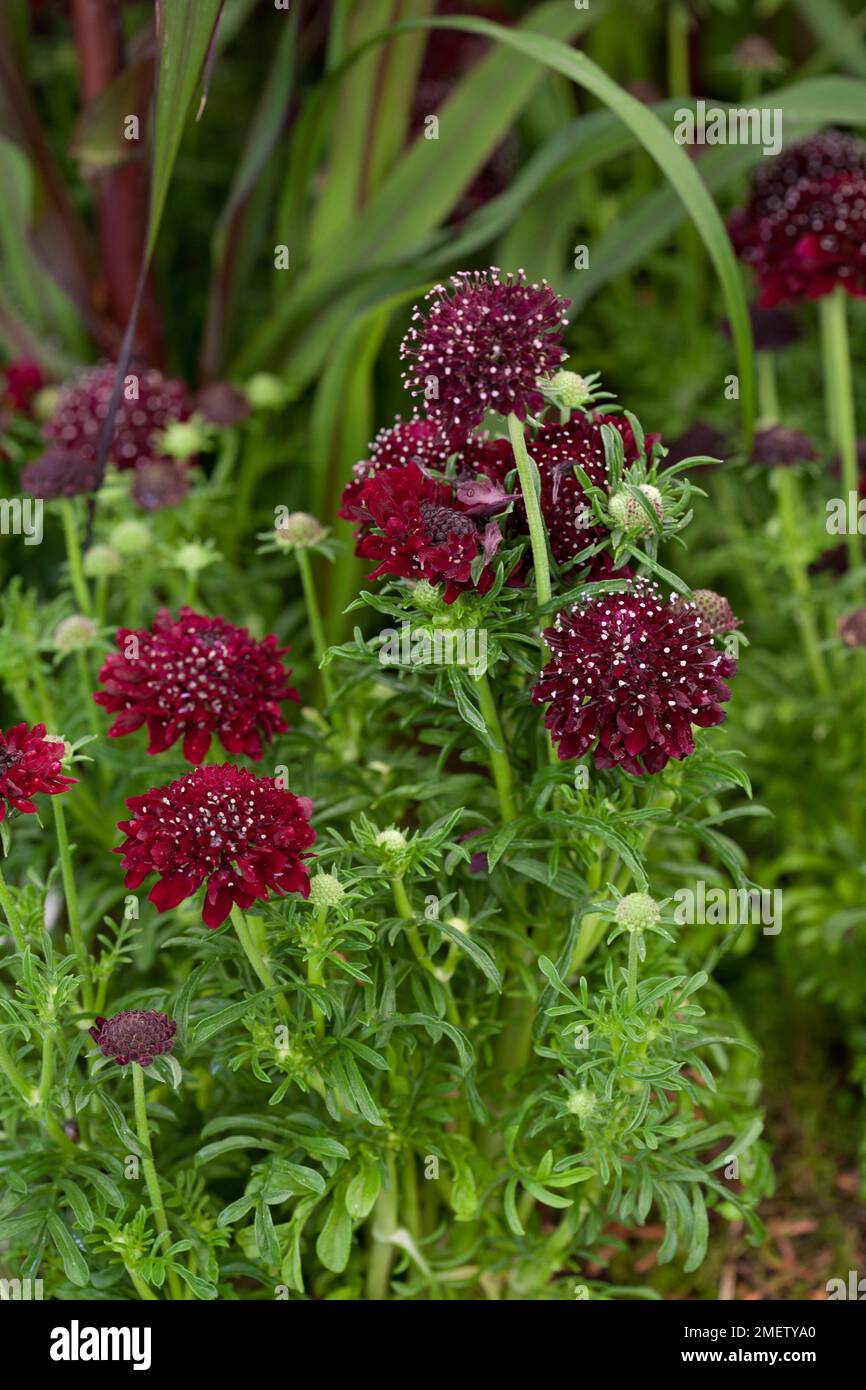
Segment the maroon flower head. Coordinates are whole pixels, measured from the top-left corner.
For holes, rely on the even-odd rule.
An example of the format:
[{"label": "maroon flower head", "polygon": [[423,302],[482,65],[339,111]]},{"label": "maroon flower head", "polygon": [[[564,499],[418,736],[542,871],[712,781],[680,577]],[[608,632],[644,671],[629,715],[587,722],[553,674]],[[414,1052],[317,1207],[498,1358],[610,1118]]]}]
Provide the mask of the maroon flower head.
[{"label": "maroon flower head", "polygon": [[419,307],[413,313],[414,322],[401,345],[401,356],[411,363],[403,378],[413,396],[424,398],[426,412],[450,437],[461,441],[480,423],[486,410],[525,419],[528,412],[541,410],[545,400],[538,388],[538,379],[555,371],[565,356],[561,343],[566,301],[559,298],[546,282],[528,285],[522,270],[502,281],[495,266],[487,272],[463,272],[450,278],[450,287],[436,286],[427,297],[429,307],[426,318]]},{"label": "maroon flower head", "polygon": [[245,628],[237,628],[220,617],[206,617],[185,606],[175,621],[164,608],[158,612],[151,629],[119,629],[116,638],[119,651],[108,656],[98,676],[105,689],[94,694],[94,701],[118,716],[109,729],[109,737],[121,737],[147,724],[150,754],[162,753],[182,737],[184,757],[198,765],[207,754],[214,733],[229,753],[261,759],[263,738],[269,741],[288,727],[280,711],[281,702],[299,697],[287,683],[287,672],[281,660],[287,649],[278,648],[273,635],[257,642]]},{"label": "maroon flower head", "polygon": [[7,404],[17,411],[27,411],[33,398],[44,384],[44,378],[39,363],[31,359],[23,358],[8,362],[3,369],[3,376],[5,380],[5,390],[3,394],[3,403]]},{"label": "maroon flower head", "polygon": [[132,498],[143,511],[153,512],[178,505],[190,490],[189,470],[185,464],[170,457],[141,461],[135,470],[130,493]]},{"label": "maroon flower head", "polygon": [[[554,557],[559,564],[565,564],[589,546],[607,538],[608,530],[594,523],[582,484],[575,474],[575,465],[580,465],[594,485],[606,489],[608,477],[601,425],[608,424],[618,430],[622,438],[626,466],[636,461],[639,455],[632,428],[625,416],[596,413],[593,417],[577,414],[564,425],[544,425],[529,445],[529,451],[538,468],[541,482],[541,508],[547,528]],[[527,530],[526,512],[521,498],[516,504],[510,522],[523,535]],[[598,556],[593,568],[604,567],[604,556]],[[648,436],[649,445],[659,436]]]},{"label": "maroon flower head", "polygon": [[4,820],[10,807],[22,813],[36,813],[37,808],[32,799],[37,794],[57,795],[76,783],[76,779],[61,774],[60,770],[64,753],[63,741],[44,737],[47,729],[41,723],[29,728],[22,722],[4,733],[0,728],[0,821]]},{"label": "maroon flower head", "polygon": [[47,500],[59,497],[72,497],[91,493],[97,488],[98,478],[95,460],[54,447],[37,459],[26,465],[21,476],[21,490],[35,497]]},{"label": "maroon flower head", "polygon": [[638,579],[618,593],[607,595],[561,613],[545,637],[553,653],[532,693],[534,702],[548,705],[544,721],[557,745],[560,759],[579,758],[594,747],[595,766],[602,769],[620,766],[632,774],[659,772],[671,758],[682,760],[694,751],[692,724],[707,728],[725,719],[722,703],[731,697],[724,679],[734,674],[737,663],[714,649],[704,620],[694,606],[662,602],[657,585]]},{"label": "maroon flower head", "polygon": [[753,179],[749,200],[732,218],[728,226],[738,255],[757,273],[761,307],[770,308],[781,302],[824,296],[839,283],[852,295],[866,296],[866,146],[848,136],[831,131],[798,143],[777,159],[762,167]]},{"label": "maroon flower head", "polygon": [[[362,523],[355,553],[377,562],[369,577],[374,579],[386,574],[444,584],[444,601],[453,602],[462,590],[473,587],[485,593],[493,578],[489,563],[503,540],[496,521],[477,522],[461,505],[452,487],[423,474],[415,463],[406,466],[386,468],[365,483],[357,505],[357,519]],[[473,576],[473,562],[483,558],[476,580]]]},{"label": "maroon flower head", "polygon": [[167,1015],[153,1010],[123,1010],[109,1019],[97,1017],[94,1024],[88,1031],[105,1057],[112,1058],[120,1067],[134,1062],[144,1068],[152,1064],[154,1057],[171,1052],[177,1023]]},{"label": "maroon flower head", "polygon": [[752,462],[770,467],[781,466],[788,466],[801,462],[814,460],[819,456],[815,446],[806,434],[799,430],[779,425],[774,425],[756,431],[752,451]]},{"label": "maroon flower head", "polygon": [[160,912],[166,912],[193,895],[203,883],[207,883],[202,917],[207,927],[217,929],[235,904],[245,910],[257,900],[267,901],[270,891],[280,895],[296,892],[307,898],[310,880],[303,862],[317,836],[309,823],[313,803],[281,788],[273,777],[259,777],[230,763],[201,767],[175,781],[127,800],[132,819],[118,824],[128,837],[116,853],[122,854],[126,887],[134,891],[151,872],[160,875],[148,896]]},{"label": "maroon flower head", "polygon": [[[168,379],[155,369],[130,370],[137,383],[137,399],[129,399],[125,387],[120,398],[108,460],[123,469],[133,468],[154,456],[154,439],[173,420],[185,420],[192,412],[192,402],[185,385],[181,381]],[[63,387],[54,413],[43,429],[44,436],[59,448],[80,455],[92,463],[96,460],[100,434],[114,388],[116,368],[113,363],[85,370]]]},{"label": "maroon flower head", "polygon": [[228,382],[214,381],[200,388],[195,397],[195,407],[209,423],[224,427],[234,426],[248,417],[250,413],[249,401],[243,392]]},{"label": "maroon flower head", "polygon": [[866,647],[866,607],[861,607],[845,615],[838,617],[837,629],[842,642],[849,647]]},{"label": "maroon flower head", "polygon": [[414,418],[404,423],[398,416],[393,426],[380,431],[370,446],[369,458],[354,464],[352,478],[344,489],[338,514],[343,519],[358,520],[358,506],[365,482],[387,468],[405,466],[414,462],[423,472],[444,470],[449,456],[453,451],[439,429],[432,421]]}]

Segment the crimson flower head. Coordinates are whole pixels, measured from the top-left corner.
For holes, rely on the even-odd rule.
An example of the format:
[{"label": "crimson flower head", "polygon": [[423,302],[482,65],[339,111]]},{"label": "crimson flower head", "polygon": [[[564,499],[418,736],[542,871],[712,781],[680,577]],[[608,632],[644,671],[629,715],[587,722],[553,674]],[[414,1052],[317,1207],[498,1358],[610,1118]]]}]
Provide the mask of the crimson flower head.
[{"label": "crimson flower head", "polygon": [[159,610],[150,629],[119,629],[116,636],[119,652],[109,654],[98,676],[104,688],[93,695],[94,701],[118,716],[109,729],[109,737],[121,737],[147,724],[150,754],[162,753],[182,737],[184,757],[198,765],[206,755],[215,733],[228,753],[261,759],[263,737],[268,740],[288,728],[279,708],[282,701],[299,697],[289,686],[282,657],[288,649],[277,648],[274,635],[257,642],[245,628],[237,628],[220,617],[206,617],[185,606],[174,621],[165,609]]},{"label": "crimson flower head", "polygon": [[[153,368],[129,373],[135,378],[137,392],[131,400],[127,394],[127,387],[121,392],[108,459],[120,469],[130,469],[156,456],[155,438],[171,421],[187,419],[194,405],[182,381],[169,379]],[[59,449],[79,455],[90,462],[96,462],[100,434],[115,384],[116,366],[111,363],[86,370],[62,388],[55,410],[43,429],[44,436]]]},{"label": "crimson flower head", "polygon": [[[593,416],[575,415],[567,423],[542,426],[527,447],[538,468],[541,485],[540,504],[554,557],[559,564],[566,564],[589,546],[607,538],[609,532],[592,521],[589,504],[581,483],[575,474],[575,465],[579,465],[596,487],[607,488],[608,476],[601,425],[607,424],[616,429],[622,438],[626,466],[636,462],[640,455],[631,425],[624,416],[598,413]],[[523,534],[528,530],[522,497],[513,511],[512,522]],[[603,567],[605,556],[599,555],[593,568]],[[659,436],[648,436],[647,443],[651,444]]]},{"label": "crimson flower head", "polygon": [[99,479],[95,460],[60,449],[50,448],[41,457],[28,463],[21,474],[21,489],[33,496],[47,500],[59,497],[71,497],[91,493],[97,488]]},{"label": "crimson flower head", "polygon": [[114,853],[122,854],[126,887],[135,890],[151,872],[160,875],[148,896],[161,913],[174,908],[206,884],[202,918],[208,928],[218,929],[234,905],[246,910],[257,900],[268,901],[269,891],[281,895],[296,892],[307,898],[310,880],[303,862],[317,836],[309,823],[313,802],[281,788],[274,777],[259,777],[230,763],[201,767],[175,781],[127,800],[132,818],[118,825],[128,838]]},{"label": "crimson flower head", "polygon": [[22,358],[8,362],[3,369],[3,376],[5,380],[5,390],[3,394],[3,403],[10,405],[15,411],[27,411],[33,398],[45,383],[39,363],[32,359]]},{"label": "crimson flower head", "polygon": [[781,302],[818,298],[842,284],[851,295],[866,296],[866,146],[850,137],[831,130],[798,143],[779,158],[762,167],[754,177],[748,203],[731,218],[729,229],[737,254],[754,269],[759,285],[761,307],[770,308]]},{"label": "crimson flower head", "polygon": [[29,729],[24,722],[11,728],[5,734],[0,728],[0,821],[4,820],[10,808],[22,813],[36,813],[37,808],[32,799],[37,794],[58,795],[77,781],[60,773],[64,751],[63,740],[47,738],[45,725],[40,723]]},{"label": "crimson flower head", "polygon": [[715,650],[706,622],[695,606],[676,602],[663,603],[657,585],[636,579],[620,592],[603,596],[560,614],[545,638],[553,653],[532,693],[533,702],[548,705],[544,720],[558,746],[559,759],[579,758],[593,747],[595,764],[600,770],[618,766],[633,774],[659,772],[671,758],[681,760],[694,751],[692,725],[710,727],[725,719],[722,703],[731,697],[723,679],[735,674],[736,661]]},{"label": "crimson flower head", "polygon": [[565,357],[561,341],[568,301],[560,299],[545,281],[529,285],[522,270],[501,280],[498,270],[463,272],[450,278],[450,287],[439,284],[429,293],[427,315],[415,308],[412,326],[401,344],[401,356],[410,363],[403,380],[413,396],[424,398],[427,415],[450,437],[461,441],[479,424],[486,410],[525,419],[528,412],[539,411],[545,402],[537,381],[555,371]]},{"label": "crimson flower head", "polygon": [[171,1052],[177,1023],[167,1015],[153,1010],[123,1010],[109,1019],[97,1017],[94,1024],[88,1031],[105,1057],[111,1058],[121,1067],[133,1061],[143,1068],[150,1066],[154,1057]]},{"label": "crimson flower head", "polygon": [[462,506],[452,486],[425,475],[415,463],[404,466],[386,468],[365,483],[357,504],[356,515],[361,524],[355,553],[377,562],[370,579],[386,574],[444,584],[444,601],[451,603],[468,587],[485,593],[493,579],[490,563],[503,539],[496,521],[478,521]]},{"label": "crimson flower head", "polygon": [[451,450],[437,425],[433,421],[414,418],[404,423],[398,416],[393,426],[380,431],[370,446],[369,458],[354,464],[352,478],[344,489],[338,516],[355,521],[358,517],[358,507],[365,482],[386,468],[404,466],[414,462],[423,472],[444,470]]}]

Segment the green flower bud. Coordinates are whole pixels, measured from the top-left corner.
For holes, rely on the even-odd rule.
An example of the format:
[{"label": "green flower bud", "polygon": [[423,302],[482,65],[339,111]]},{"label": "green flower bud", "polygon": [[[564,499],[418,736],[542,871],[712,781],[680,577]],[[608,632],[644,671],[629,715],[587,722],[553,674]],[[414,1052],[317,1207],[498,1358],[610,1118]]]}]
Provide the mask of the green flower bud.
[{"label": "green flower bud", "polygon": [[113,576],[123,570],[123,559],[118,550],[108,545],[99,544],[91,547],[86,551],[83,557],[83,570],[86,577],[91,579],[108,578]]},{"label": "green flower bud", "polygon": [[47,421],[54,413],[60,398],[60,388],[55,386],[49,386],[43,388],[36,393],[31,403],[31,410],[35,419],[41,423]]},{"label": "green flower bud", "polygon": [[594,1110],[596,1105],[596,1098],[592,1090],[582,1088],[574,1091],[570,1094],[566,1102],[568,1111],[582,1121],[588,1118]]},{"label": "green flower bud", "polygon": [[159,444],[160,453],[180,460],[185,460],[201,452],[207,447],[208,439],[206,430],[200,417],[195,416],[185,421],[172,421],[165,428]]},{"label": "green flower bud", "polygon": [[407,842],[403,833],[394,827],[391,827],[379,832],[376,838],[376,844],[387,851],[392,852],[398,852],[406,848]]},{"label": "green flower bud", "polygon": [[618,902],[615,913],[615,919],[618,924],[626,927],[631,931],[637,931],[653,927],[660,919],[660,909],[655,900],[646,893],[637,892],[625,896]]},{"label": "green flower bud", "polygon": [[62,620],[57,626],[53,635],[53,641],[56,650],[65,654],[70,652],[86,650],[92,643],[97,633],[96,623],[88,617],[78,614],[74,614]]},{"label": "green flower bud", "polygon": [[576,373],[562,368],[554,374],[545,385],[546,389],[565,408],[571,410],[582,408],[593,400],[592,391],[583,377]]},{"label": "green flower bud", "polygon": [[274,410],[280,410],[290,399],[290,393],[285,383],[277,376],[267,373],[257,373],[245,383],[245,392],[250,405],[253,409]]},{"label": "green flower bud", "polygon": [[153,536],[150,527],[141,521],[131,519],[120,523],[112,531],[109,538],[110,544],[123,557],[133,557],[141,555],[151,548],[153,541]]},{"label": "green flower bud", "polygon": [[202,571],[221,558],[220,554],[213,549],[197,542],[189,542],[179,548],[174,559],[174,565],[189,576],[193,576]]},{"label": "green flower bud", "polygon": [[[653,525],[643,506],[632,493],[624,490],[610,497],[608,505],[609,513],[616,523],[624,529],[639,535],[648,535],[653,533]],[[661,494],[657,488],[648,484],[641,484],[638,489],[647,499],[661,521],[664,516],[664,508]]]},{"label": "green flower bud", "polygon": [[325,529],[315,517],[306,512],[294,512],[287,517],[284,523],[276,528],[276,540],[279,545],[288,549],[305,548],[316,544],[324,538],[327,533]]},{"label": "green flower bud", "polygon": [[328,873],[320,872],[311,878],[310,887],[310,901],[317,907],[326,909],[337,906],[345,896],[345,891],[337,877]]}]

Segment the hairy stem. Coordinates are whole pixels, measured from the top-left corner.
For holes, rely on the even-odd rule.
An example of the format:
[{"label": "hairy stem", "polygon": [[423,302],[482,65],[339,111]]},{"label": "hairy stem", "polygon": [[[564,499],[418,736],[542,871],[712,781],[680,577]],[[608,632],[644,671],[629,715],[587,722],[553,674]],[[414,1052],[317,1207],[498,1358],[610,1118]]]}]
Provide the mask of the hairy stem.
[{"label": "hairy stem", "polygon": [[[247,920],[239,907],[233,903],[230,913],[239,941],[256,976],[266,989],[277,989],[276,982],[271,972],[256,935],[256,929],[253,923]],[[278,1013],[285,1017],[289,1012],[289,1007],[284,995],[279,991],[275,997],[275,1003]]]},{"label": "hairy stem", "polygon": [[82,978],[82,992],[85,1009],[90,1013],[93,1009],[94,999],[89,957],[81,928],[79,906],[64,810],[61,796],[53,796],[52,801],[61,867],[61,872],[67,911],[67,917],[75,955]]},{"label": "hairy stem", "polygon": [[77,603],[83,616],[93,617],[93,607],[88,587],[83,572],[81,551],[78,534],[75,510],[70,499],[61,499],[60,504],[70,579]]},{"label": "hairy stem", "polygon": [[[826,400],[830,438],[839,450],[841,461],[841,477],[846,494],[857,494],[859,479],[857,456],[856,428],[847,319],[846,291],[838,285],[832,292],[819,300],[819,305]],[[849,568],[860,566],[862,556],[860,534],[856,526],[846,536]]]},{"label": "hairy stem", "polygon": [[315,583],[310,556],[305,547],[299,547],[296,551],[296,555],[315,654],[318,662],[318,674],[326,703],[330,705],[333,700],[333,690],[329,671],[320,664],[327,650],[327,644]]},{"label": "hairy stem", "polygon": [[495,702],[488,677],[486,673],[476,678],[481,712],[492,740],[498,746],[489,749],[492,770],[503,824],[516,819],[518,813],[513,794],[513,781],[511,767],[505,750],[506,746]]},{"label": "hairy stem", "polygon": [[[132,1062],[136,1131],[144,1153],[142,1164],[147,1188],[158,1233],[169,1237],[169,1229],[151,1146],[146,1107],[144,1072],[137,1062]],[[182,1301],[183,1297],[178,1275],[169,1267],[166,1274],[173,1301]]]},{"label": "hairy stem", "polygon": [[[548,603],[551,597],[551,586],[547,540],[539,502],[536,471],[528,453],[522,423],[513,413],[508,416],[508,430],[519,478],[526,513],[533,559],[536,592],[539,608]],[[542,661],[546,662],[550,654],[546,645],[542,640]]]}]

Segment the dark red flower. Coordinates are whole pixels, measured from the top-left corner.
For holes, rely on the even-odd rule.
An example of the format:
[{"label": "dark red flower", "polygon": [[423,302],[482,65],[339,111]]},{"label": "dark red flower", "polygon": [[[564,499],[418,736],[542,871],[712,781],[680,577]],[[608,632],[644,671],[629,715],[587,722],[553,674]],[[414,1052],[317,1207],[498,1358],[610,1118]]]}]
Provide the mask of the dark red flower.
[{"label": "dark red flower", "polygon": [[733,216],[728,226],[738,255],[757,273],[760,307],[771,308],[782,301],[825,296],[839,283],[852,295],[866,296],[866,147],[851,137],[830,131],[801,142],[759,170],[753,180],[747,205]]},{"label": "dark red flower", "polygon": [[714,649],[705,623],[695,606],[662,602],[657,586],[638,579],[618,593],[604,596],[560,614],[554,627],[544,634],[553,655],[532,693],[534,703],[550,705],[544,717],[561,759],[578,758],[593,748],[596,767],[602,769],[620,766],[632,774],[661,771],[670,758],[682,759],[694,751],[692,725],[710,727],[725,719],[722,703],[731,697],[723,679],[735,674],[736,662]]},{"label": "dark red flower", "polygon": [[380,431],[370,446],[369,458],[354,464],[352,478],[344,489],[338,514],[343,519],[358,520],[358,506],[365,482],[387,468],[416,464],[423,472],[444,470],[452,450],[439,429],[432,421],[414,418],[404,423],[398,416],[393,426]]},{"label": "dark red flower", "polygon": [[463,272],[450,278],[450,288],[440,284],[429,293],[427,317],[419,307],[413,312],[414,323],[401,344],[401,356],[412,364],[404,374],[405,385],[414,396],[424,398],[426,413],[450,438],[462,442],[470,431],[479,425],[486,410],[525,419],[528,412],[541,410],[545,400],[538,388],[538,379],[555,371],[565,356],[561,343],[565,309],[570,301],[561,300],[546,282],[528,284],[522,271],[501,281],[495,266],[487,272]]},{"label": "dark red flower", "polygon": [[[461,507],[452,487],[423,474],[415,463],[385,469],[366,482],[357,506],[357,518],[361,523],[356,553],[377,562],[370,579],[386,574],[444,584],[444,600],[450,604],[464,589],[473,587],[485,593],[493,579],[489,563],[503,539],[495,520],[481,526]],[[482,556],[484,561],[477,578],[473,580],[473,563]]]},{"label": "dark red flower", "polygon": [[837,628],[840,638],[847,647],[866,647],[866,607],[861,607],[845,615],[840,616],[837,623]]},{"label": "dark red flower", "polygon": [[23,490],[33,496],[47,500],[59,497],[71,497],[92,493],[98,485],[96,462],[79,454],[56,449],[49,449],[44,455],[25,466],[21,476],[21,486]]},{"label": "dark red flower", "polygon": [[[527,446],[539,472],[541,483],[541,507],[554,557],[559,564],[566,564],[586,548],[606,539],[609,531],[593,522],[587,498],[574,470],[579,464],[593,485],[607,489],[608,477],[601,426],[606,423],[618,430],[623,440],[626,466],[638,460],[639,453],[631,426],[625,416],[597,413],[591,417],[580,414],[573,416],[566,424],[542,426]],[[519,491],[519,483],[514,482],[520,499],[515,505],[510,521],[513,527],[522,534],[527,530],[526,514]],[[594,568],[604,567],[604,557],[599,555]],[[650,436],[647,441],[650,445],[659,436]]]},{"label": "dark red flower", "polygon": [[10,807],[22,813],[36,813],[37,808],[32,799],[37,794],[58,795],[75,783],[76,779],[61,774],[60,770],[64,753],[64,745],[61,740],[45,738],[45,725],[40,723],[30,728],[23,722],[4,733],[0,728],[0,821],[4,820]]},{"label": "dark red flower", "polygon": [[236,425],[248,417],[250,410],[249,401],[243,392],[228,382],[214,381],[200,388],[195,397],[195,406],[207,421],[218,426],[228,427]]},{"label": "dark red flower", "polygon": [[153,1010],[123,1010],[109,1019],[97,1017],[94,1024],[88,1031],[105,1057],[111,1058],[121,1067],[133,1061],[144,1068],[152,1064],[154,1057],[171,1052],[177,1023],[167,1015]]},{"label": "dark red flower", "polygon": [[716,426],[703,421],[696,421],[682,434],[667,445],[666,464],[671,466],[688,458],[698,456],[705,456],[723,459],[728,450],[728,439]]},{"label": "dark red flower", "polygon": [[4,403],[10,405],[14,410],[25,411],[29,409],[32,399],[45,383],[40,365],[32,359],[23,358],[8,362],[2,370],[5,381]]},{"label": "dark red flower", "polygon": [[799,430],[779,425],[773,425],[756,431],[752,451],[752,462],[767,466],[787,466],[800,462],[815,460],[818,456],[817,449],[808,436]]},{"label": "dark red flower", "polygon": [[[129,469],[154,457],[155,438],[171,421],[187,419],[192,411],[192,402],[186,387],[181,381],[168,379],[155,369],[131,370],[127,375],[135,378],[135,395],[131,398],[132,386],[124,387],[117,412],[109,458],[118,468]],[[101,429],[114,387],[116,370],[113,363],[85,370],[63,388],[54,413],[43,429],[44,436],[59,448],[95,463]]]},{"label": "dark red flower", "polygon": [[135,890],[151,872],[160,876],[148,896],[161,913],[170,910],[194,894],[203,883],[207,883],[202,916],[207,927],[217,929],[235,904],[245,910],[257,900],[268,901],[269,890],[279,895],[296,892],[307,898],[310,879],[303,863],[317,836],[309,823],[313,803],[280,787],[275,778],[259,777],[232,764],[203,766],[167,785],[127,800],[133,818],[118,825],[128,838],[116,852],[123,856],[126,888]]},{"label": "dark red flower", "polygon": [[178,505],[190,490],[189,471],[187,465],[170,457],[141,461],[134,472],[130,495],[142,510],[153,512]]},{"label": "dark red flower", "polygon": [[289,687],[281,658],[287,650],[278,648],[273,635],[257,642],[245,628],[237,628],[220,617],[206,617],[185,606],[175,621],[164,608],[158,612],[151,629],[119,629],[116,636],[119,651],[108,656],[98,676],[105,689],[94,694],[94,701],[118,716],[109,730],[109,737],[121,737],[147,724],[150,754],[162,753],[182,737],[184,757],[198,765],[207,754],[214,732],[228,753],[261,759],[263,737],[268,740],[287,729],[279,705],[288,698],[298,700],[297,692]]}]

